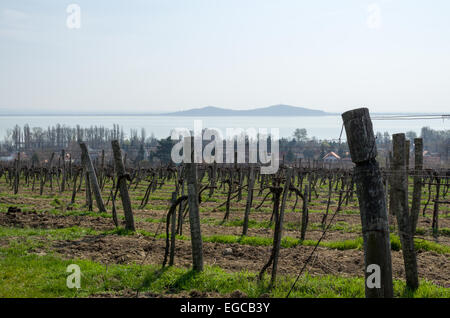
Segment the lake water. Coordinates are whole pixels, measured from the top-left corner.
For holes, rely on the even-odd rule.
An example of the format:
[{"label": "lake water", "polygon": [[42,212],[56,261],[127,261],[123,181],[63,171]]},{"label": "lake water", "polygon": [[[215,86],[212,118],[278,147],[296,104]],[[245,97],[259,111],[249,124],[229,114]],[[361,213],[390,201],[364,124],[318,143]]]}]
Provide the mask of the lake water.
[{"label": "lake water", "polygon": [[[172,128],[184,128],[193,129],[195,120],[202,120],[203,128],[219,128],[226,137],[226,128],[279,128],[281,137],[291,137],[295,128],[306,128],[309,137],[315,136],[320,139],[338,139],[341,131],[342,121],[341,116],[299,117],[184,117],[127,115],[123,116],[56,116],[0,116],[0,136],[2,140],[7,135],[7,130],[12,128],[17,124],[22,127],[27,123],[32,127],[46,127],[58,124],[74,127],[78,124],[82,127],[101,126],[112,128],[114,124],[119,124],[128,136],[130,128],[137,129],[140,135],[140,128],[145,128],[148,137],[153,133],[157,138],[168,137]],[[434,129],[449,129],[449,120],[373,120],[374,132],[383,132],[387,131],[391,134],[410,131],[414,131],[419,135],[422,127],[428,126]],[[344,130],[342,140],[346,139]]]}]

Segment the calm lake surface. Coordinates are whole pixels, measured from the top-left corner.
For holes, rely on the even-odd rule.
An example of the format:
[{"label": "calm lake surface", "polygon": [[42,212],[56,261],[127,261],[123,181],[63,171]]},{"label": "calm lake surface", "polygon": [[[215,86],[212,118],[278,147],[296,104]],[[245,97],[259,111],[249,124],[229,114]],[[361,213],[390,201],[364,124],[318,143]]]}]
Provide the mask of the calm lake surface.
[{"label": "calm lake surface", "polygon": [[[295,128],[306,128],[309,138],[314,136],[320,139],[338,139],[341,131],[342,121],[341,116],[299,117],[182,117],[136,115],[116,116],[58,116],[36,116],[0,116],[0,138],[3,139],[7,135],[7,130],[12,128],[17,124],[22,127],[27,123],[32,127],[40,127],[44,128],[58,124],[74,127],[78,124],[82,127],[101,126],[112,128],[114,124],[119,124],[124,130],[125,134],[129,135],[130,129],[138,129],[139,135],[141,128],[145,128],[148,137],[153,132],[156,138],[168,137],[172,128],[184,128],[193,129],[194,120],[202,120],[203,128],[215,128],[220,129],[226,138],[226,128],[279,128],[281,137],[291,137]],[[373,120],[374,131],[387,132],[391,134],[410,131],[414,131],[419,135],[422,127],[428,126],[434,129],[449,129],[449,120]],[[342,140],[346,139],[345,130],[342,135]]]}]

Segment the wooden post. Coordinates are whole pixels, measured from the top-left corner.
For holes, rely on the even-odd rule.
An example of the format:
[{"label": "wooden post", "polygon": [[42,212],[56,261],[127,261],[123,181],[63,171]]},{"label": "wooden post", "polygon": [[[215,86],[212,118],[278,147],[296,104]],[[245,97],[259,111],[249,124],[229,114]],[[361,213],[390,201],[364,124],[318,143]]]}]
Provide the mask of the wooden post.
[{"label": "wooden post", "polygon": [[18,152],[16,162],[15,160],[15,165],[14,188],[14,194],[16,194],[18,193],[20,177],[20,152]]},{"label": "wooden post", "polygon": [[384,178],[385,184],[385,190],[386,202],[388,211],[390,211],[389,202],[389,189],[390,181],[389,183],[390,173],[390,169],[389,158],[390,157],[386,156],[385,161],[385,166],[386,164],[385,171],[385,180]]},{"label": "wooden post", "polygon": [[[184,201],[182,201],[179,206],[178,217],[177,233],[180,235],[182,235],[182,230],[184,218],[183,219],[184,205]],[[186,182],[184,177],[182,177],[181,182],[181,196],[184,196],[185,190],[185,184]],[[185,170],[185,169],[183,166],[183,174]]]},{"label": "wooden post", "polygon": [[409,146],[405,139],[405,134],[393,134],[393,164],[392,162],[393,174],[392,184],[394,197],[393,200],[393,209],[396,216],[399,230],[399,234],[402,247],[405,269],[407,286],[414,291],[419,286],[418,277],[416,256],[414,248],[414,240],[411,229],[412,229],[411,220],[409,216],[408,197],[408,181],[407,183],[408,176],[406,163],[407,157],[405,148]]},{"label": "wooden post", "polygon": [[[376,298],[393,297],[392,269],[389,230],[385,196],[380,169],[375,159],[377,152],[375,138],[368,108],[360,108],[342,114],[352,161],[355,163],[354,172],[361,217],[364,246],[365,276],[365,293],[367,298]],[[380,270],[379,277],[376,277],[378,268]]]},{"label": "wooden post", "polygon": [[[389,216],[390,216],[394,215],[394,211],[392,209],[393,204],[392,202],[392,198],[394,197],[392,193],[392,186],[390,186],[389,189],[389,193],[388,198],[389,196],[388,206]],[[392,182],[392,177],[393,173],[392,168],[392,162],[393,160],[392,153],[393,152],[389,151],[389,169],[388,173],[389,183],[390,185]]]},{"label": "wooden post", "polygon": [[439,217],[439,210],[440,190],[440,177],[436,175],[439,173],[435,172],[435,178],[436,182],[435,184],[436,190],[436,194],[434,202],[432,226],[433,235],[436,239],[438,235],[438,231],[439,225],[438,227]]},{"label": "wooden post", "polygon": [[243,236],[247,235],[249,219],[249,216],[253,199],[253,191],[255,179],[254,176],[254,168],[251,164],[250,168],[248,180],[248,193],[247,197],[246,208],[244,218],[243,229],[242,236]]},{"label": "wooden post", "polygon": [[[90,212],[91,210],[92,212],[92,195],[90,186],[89,175],[85,167],[86,166],[85,161],[86,159],[82,152],[81,154],[81,179],[83,179],[84,177],[85,183],[85,192],[86,206]],[[80,182],[80,189],[81,187],[81,180]]]},{"label": "wooden post", "polygon": [[233,176],[234,174],[233,169],[230,169],[229,172],[229,187],[227,197],[225,214],[223,220],[224,223],[227,219],[228,220],[230,212],[230,206],[231,196],[233,191],[233,187],[234,181]]},{"label": "wooden post", "polygon": [[100,212],[106,212],[106,208],[105,208],[97,178],[87,147],[85,143],[80,143],[80,147],[82,152],[82,156],[84,157],[84,165],[86,169],[86,171],[89,176],[90,187],[92,191],[94,194],[97,205],[98,208]]},{"label": "wooden post", "polygon": [[[89,179],[89,175],[85,168],[84,170],[85,184],[86,202],[86,206],[87,206],[89,211],[92,211],[92,193]],[[83,160],[83,164],[84,166],[84,162]]]},{"label": "wooden post", "polygon": [[62,194],[65,190],[66,176],[66,172],[65,155],[65,150],[63,149],[61,150],[62,166],[62,175],[61,190],[60,190]]},{"label": "wooden post", "polygon": [[303,199],[302,214],[301,231],[300,240],[305,240],[306,232],[308,224],[309,214],[308,208],[309,194],[309,185],[305,185]]},{"label": "wooden post", "polygon": [[[175,249],[176,231],[176,220],[177,216],[176,211],[176,207],[175,207],[171,215],[171,237],[169,262],[169,266],[173,266],[174,262]],[[173,191],[175,192],[172,192],[172,204],[175,204],[177,200],[177,192]]]},{"label": "wooden post", "polygon": [[410,149],[411,143],[410,145],[410,140],[408,139],[409,140],[405,140],[405,158],[406,170],[408,176],[409,171],[410,153]]},{"label": "wooden post", "polygon": [[74,204],[75,202],[76,193],[77,187],[77,182],[79,170],[77,168],[75,171],[75,174],[73,178],[73,187],[71,200],[71,204]]},{"label": "wooden post", "polygon": [[328,178],[328,193],[327,206],[326,211],[322,218],[321,224],[323,229],[325,229],[326,220],[328,215],[329,210],[331,201],[332,189],[332,180],[333,180],[332,176]]},{"label": "wooden post", "polygon": [[203,252],[200,222],[198,196],[197,173],[197,167],[194,161],[194,137],[185,137],[184,140],[185,144],[183,149],[189,149],[189,144],[190,142],[191,156],[190,163],[186,163],[187,185],[188,194],[189,214],[191,237],[192,250],[193,268],[194,271],[203,271]]},{"label": "wooden post", "polygon": [[53,185],[52,164],[54,157],[55,153],[53,151],[48,165],[48,176],[50,180],[50,188],[52,192],[53,190]]},{"label": "wooden post", "polygon": [[117,175],[117,181],[124,211],[125,219],[126,226],[124,227],[128,230],[135,231],[134,219],[130,201],[126,179],[127,175],[125,169],[124,164],[122,160],[122,155],[118,140],[112,140],[112,146],[114,158],[115,167]]},{"label": "wooden post", "polygon": [[42,197],[44,188],[46,177],[46,173],[47,173],[44,167],[41,167],[40,170],[40,194]]},{"label": "wooden post", "polygon": [[410,213],[411,219],[411,234],[415,235],[420,210],[422,191],[422,178],[421,176],[423,172],[423,142],[422,138],[414,138],[414,147],[415,157],[414,161],[415,165],[414,172],[414,186],[413,191],[412,204]]},{"label": "wooden post", "polygon": [[105,153],[104,149],[102,149],[101,162],[99,174],[100,183],[99,185],[101,189],[102,191],[104,187],[104,177],[103,179],[104,173],[104,165]]},{"label": "wooden post", "polygon": [[283,227],[284,213],[286,204],[287,196],[290,188],[292,175],[292,168],[288,168],[286,175],[286,180],[282,196],[281,206],[278,219],[275,226],[273,248],[274,248],[273,255],[273,263],[271,279],[270,285],[273,286],[275,282],[276,278],[278,261],[281,244]]},{"label": "wooden post", "polygon": [[213,194],[215,189],[216,184],[217,172],[217,164],[215,159],[211,168],[212,168],[211,174],[212,172],[210,185],[211,187],[209,191],[209,196],[210,198]]}]

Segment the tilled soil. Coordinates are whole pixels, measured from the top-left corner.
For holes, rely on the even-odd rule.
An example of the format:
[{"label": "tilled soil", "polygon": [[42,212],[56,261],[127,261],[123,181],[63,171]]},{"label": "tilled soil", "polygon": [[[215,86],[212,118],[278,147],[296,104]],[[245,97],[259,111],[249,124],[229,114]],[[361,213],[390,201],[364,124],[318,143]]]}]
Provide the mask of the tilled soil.
[{"label": "tilled soil", "polygon": [[[100,231],[113,230],[115,227],[111,218],[69,215],[59,215],[43,212],[30,211],[26,212],[0,213],[0,224],[6,226],[41,228],[62,228],[76,226],[91,228]],[[202,224],[201,228],[203,236],[222,235],[233,235],[238,236],[242,234],[242,227],[238,226],[221,226],[209,224]],[[358,238],[362,235],[358,232],[332,231],[328,231],[322,241],[340,241]],[[160,234],[165,232],[165,223],[156,223],[141,221],[136,221],[136,228],[138,229]],[[273,237],[273,230],[269,228],[249,228],[247,236],[266,237]],[[162,219],[166,214],[160,211],[137,212],[135,213],[136,218],[144,218]],[[337,215],[334,222],[344,221],[348,223],[353,222],[360,219],[359,215]],[[306,234],[306,240],[318,240],[322,235],[322,230],[308,230]],[[282,235],[295,238],[299,238],[299,231],[284,230]],[[316,222],[320,222],[322,215],[317,214],[310,214],[310,224]],[[450,237],[441,236],[437,240],[442,244],[450,245]],[[185,222],[183,226],[183,234],[190,237],[189,222]],[[429,222],[430,220],[422,218],[418,224]],[[124,221],[119,219],[119,224],[124,227]],[[430,235],[423,238],[430,240],[434,240]],[[206,215],[202,214],[203,217],[212,217]]]},{"label": "tilled soil", "polygon": [[[62,228],[76,226],[89,228],[100,231],[113,230],[115,227],[111,218],[97,217],[88,216],[60,215],[32,211],[30,212],[22,212],[0,213],[0,225],[18,227],[45,228]],[[233,235],[238,236],[242,234],[242,228],[240,227],[211,225],[207,224],[202,224],[202,235],[206,236],[217,235]],[[135,222],[136,228],[150,232],[160,234],[165,232],[165,223],[139,222]],[[331,240],[339,240],[352,239],[358,237],[358,233],[349,233],[334,231],[326,234],[324,241]],[[250,228],[248,231],[248,236],[254,236],[273,237],[273,230],[269,228]],[[318,239],[322,235],[322,231],[308,231],[306,239]],[[284,236],[298,237],[299,233],[296,231],[283,231]],[[187,236],[190,234],[189,224],[188,222],[183,225],[183,234]],[[124,220],[119,220],[120,225],[124,226]]]}]

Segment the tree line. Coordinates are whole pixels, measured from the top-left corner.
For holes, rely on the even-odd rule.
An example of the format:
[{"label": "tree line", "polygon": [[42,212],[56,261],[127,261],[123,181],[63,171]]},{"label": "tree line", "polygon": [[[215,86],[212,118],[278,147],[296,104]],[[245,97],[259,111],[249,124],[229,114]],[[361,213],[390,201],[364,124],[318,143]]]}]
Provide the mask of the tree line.
[{"label": "tree line", "polygon": [[[176,141],[169,138],[156,139],[152,133],[149,138],[145,129],[131,129],[127,135],[117,123],[111,128],[100,126],[82,127],[78,124],[74,127],[58,124],[45,128],[39,127],[31,127],[27,124],[22,127],[18,125],[8,130],[4,139],[0,144],[0,152],[7,153],[22,151],[31,153],[41,150],[50,150],[57,151],[68,148],[72,145],[84,142],[92,149],[109,149],[112,140],[119,140],[123,151],[133,153],[133,160],[140,161],[145,160],[152,161],[156,158],[163,163],[169,163],[171,150]],[[334,152],[342,158],[348,156],[348,142],[334,139],[320,140],[315,137],[308,137],[307,129],[299,128],[293,132],[292,138],[281,138],[279,142],[280,151],[285,162],[296,162],[299,154],[305,159],[322,159],[328,152]],[[429,127],[422,127],[420,136],[424,143],[424,149],[432,153],[439,153],[442,161],[448,162],[450,143],[450,130],[435,130]],[[392,150],[392,139],[388,132],[377,132],[375,136],[378,149]],[[413,131],[405,133],[406,138],[412,141],[419,136]]]}]

